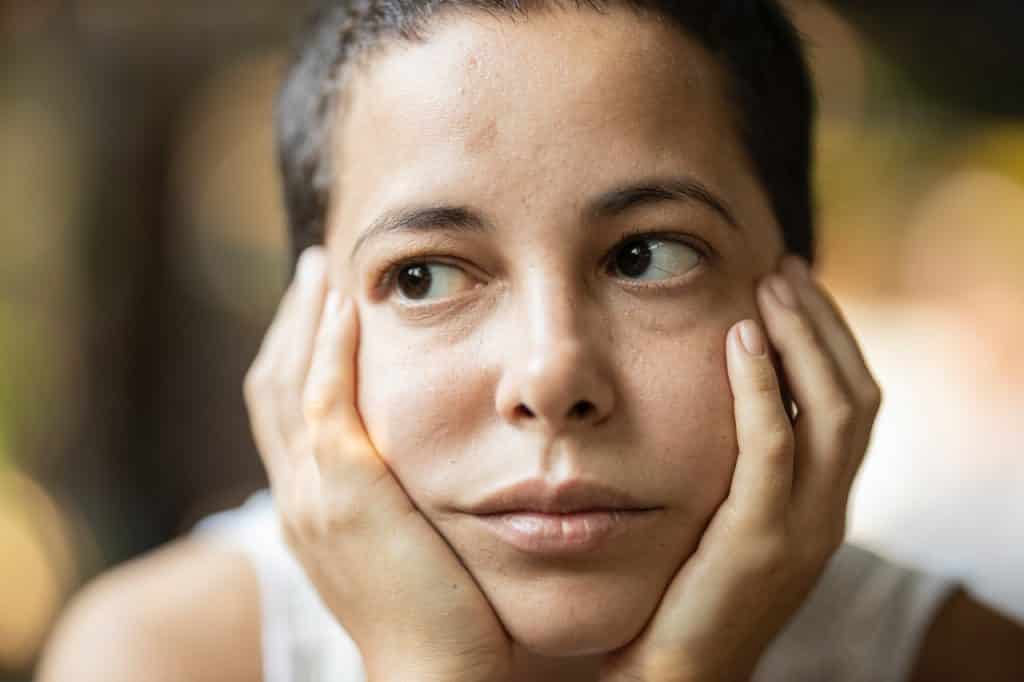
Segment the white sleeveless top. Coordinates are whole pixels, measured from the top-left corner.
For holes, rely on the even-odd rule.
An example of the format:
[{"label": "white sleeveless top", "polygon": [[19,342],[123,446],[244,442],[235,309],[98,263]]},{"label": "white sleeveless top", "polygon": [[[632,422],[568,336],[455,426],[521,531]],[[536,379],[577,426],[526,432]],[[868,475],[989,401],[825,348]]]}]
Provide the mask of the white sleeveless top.
[{"label": "white sleeveless top", "polygon": [[[831,682],[900,682],[908,679],[926,632],[939,607],[959,583],[951,579],[900,566],[846,542],[834,556],[817,586],[797,613],[766,651],[752,682],[791,682],[827,680]],[[261,629],[264,682],[363,682],[365,674],[358,648],[323,603],[283,539],[270,491],[261,489],[238,508],[214,514],[201,520],[192,531],[192,536],[218,541],[240,550],[251,561],[260,581]]]}]

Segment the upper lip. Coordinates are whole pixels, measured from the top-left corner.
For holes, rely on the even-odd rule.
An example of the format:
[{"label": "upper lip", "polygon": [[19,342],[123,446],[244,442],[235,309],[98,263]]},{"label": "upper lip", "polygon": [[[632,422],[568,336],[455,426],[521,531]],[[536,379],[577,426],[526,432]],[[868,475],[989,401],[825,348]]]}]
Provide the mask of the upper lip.
[{"label": "upper lip", "polygon": [[496,491],[469,509],[472,514],[482,515],[515,512],[531,512],[557,514],[604,510],[647,510],[655,507],[641,503],[627,493],[603,484],[579,479],[572,479],[555,484],[539,479],[529,479]]}]

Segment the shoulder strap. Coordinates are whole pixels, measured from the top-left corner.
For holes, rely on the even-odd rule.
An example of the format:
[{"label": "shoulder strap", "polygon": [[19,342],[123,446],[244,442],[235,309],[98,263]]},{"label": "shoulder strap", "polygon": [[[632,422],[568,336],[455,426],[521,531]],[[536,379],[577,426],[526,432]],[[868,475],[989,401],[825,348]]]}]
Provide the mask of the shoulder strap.
[{"label": "shoulder strap", "polygon": [[896,682],[908,679],[928,628],[940,607],[959,584],[953,579],[913,569],[887,560],[861,547],[846,542],[835,554],[821,579],[797,613],[768,649],[755,674],[754,682],[777,682],[806,679],[825,679],[837,682],[860,680],[889,680]]},{"label": "shoulder strap", "polygon": [[267,489],[254,494],[240,507],[208,516],[196,524],[192,531],[193,536],[224,543],[242,552],[252,564],[258,576],[260,591],[261,630],[264,682],[363,682],[365,678],[360,655],[355,644],[322,602],[301,566],[294,557],[283,538],[272,496]]}]

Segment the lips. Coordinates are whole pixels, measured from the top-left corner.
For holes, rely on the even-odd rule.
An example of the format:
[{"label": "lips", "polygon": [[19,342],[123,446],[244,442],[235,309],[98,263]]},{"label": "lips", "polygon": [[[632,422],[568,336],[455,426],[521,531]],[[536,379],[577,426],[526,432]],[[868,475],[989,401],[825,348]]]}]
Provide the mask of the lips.
[{"label": "lips", "polygon": [[494,492],[468,510],[486,530],[502,541],[526,554],[547,557],[598,553],[612,546],[612,540],[628,535],[638,536],[650,530],[658,521],[660,508],[642,502],[626,492],[603,484],[581,479],[572,479],[555,484],[539,479],[530,479]]},{"label": "lips", "polygon": [[572,514],[586,512],[643,511],[652,510],[659,507],[644,503],[627,493],[607,485],[582,479],[572,479],[555,484],[539,479],[529,479],[494,492],[465,511],[477,515],[495,515],[516,512],[546,514]]}]

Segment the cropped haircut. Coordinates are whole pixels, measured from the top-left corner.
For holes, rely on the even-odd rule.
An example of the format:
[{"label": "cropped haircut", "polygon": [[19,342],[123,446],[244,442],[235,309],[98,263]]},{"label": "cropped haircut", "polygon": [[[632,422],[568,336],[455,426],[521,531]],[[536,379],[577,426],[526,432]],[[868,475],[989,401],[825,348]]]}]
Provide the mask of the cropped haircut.
[{"label": "cropped haircut", "polygon": [[313,9],[298,35],[292,61],[279,94],[276,109],[277,150],[289,227],[293,269],[299,254],[308,246],[323,243],[333,180],[331,128],[344,114],[349,94],[346,83],[353,72],[393,41],[424,42],[431,27],[454,12],[483,12],[497,17],[526,18],[528,11],[575,8],[603,13],[616,6],[632,10],[638,16],[662,16],[708,50],[727,72],[726,95],[732,102],[740,138],[781,228],[786,249],[814,261],[814,198],[812,188],[812,130],[816,114],[813,86],[798,32],[777,0],[321,0]]}]

